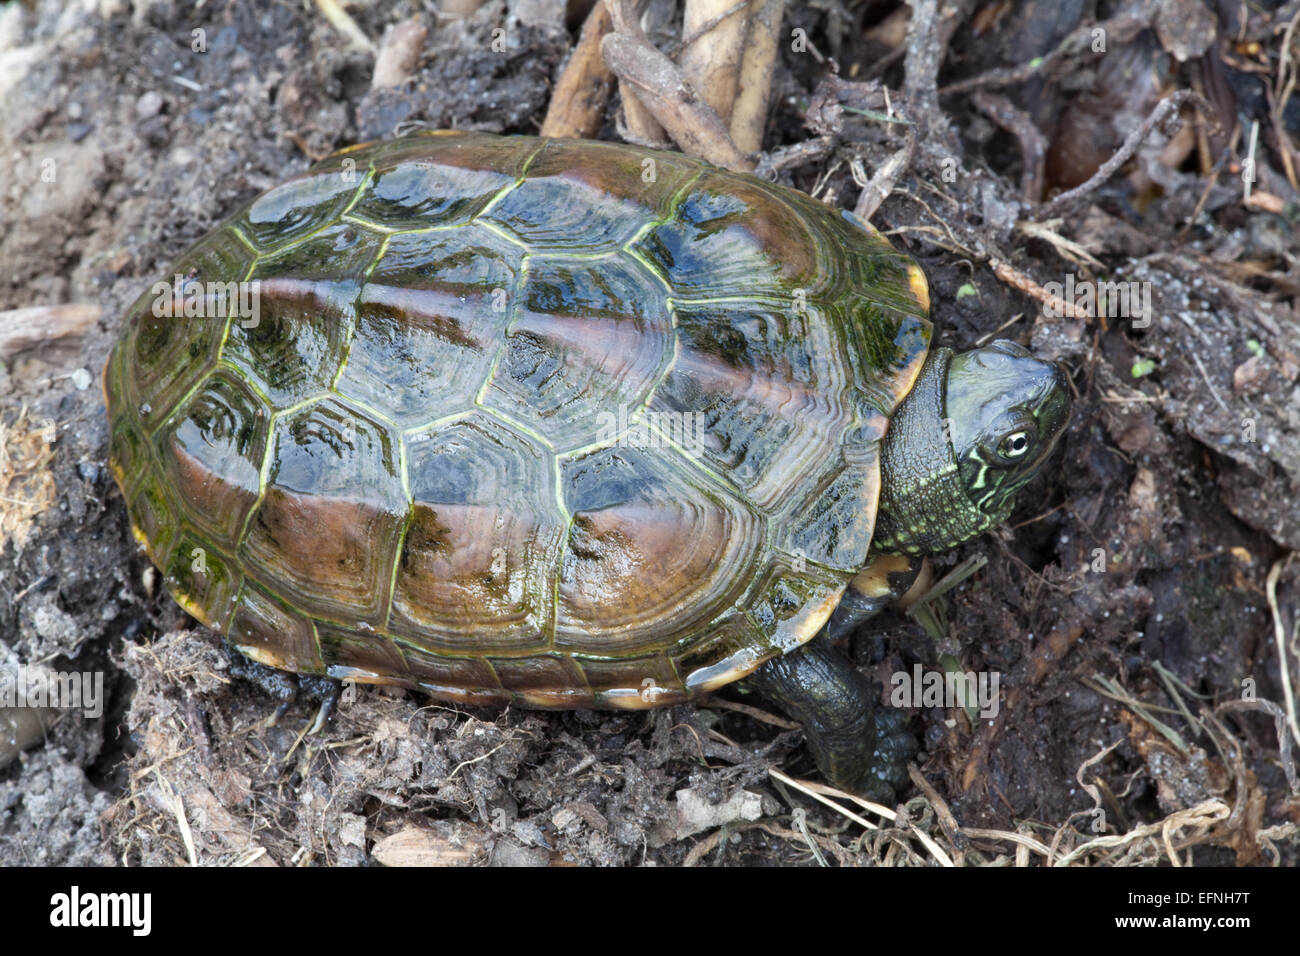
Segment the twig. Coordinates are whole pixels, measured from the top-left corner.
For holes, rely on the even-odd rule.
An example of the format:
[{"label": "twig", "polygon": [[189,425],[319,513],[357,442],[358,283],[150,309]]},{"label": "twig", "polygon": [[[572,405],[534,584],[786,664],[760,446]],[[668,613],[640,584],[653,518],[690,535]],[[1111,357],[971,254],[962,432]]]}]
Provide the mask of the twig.
[{"label": "twig", "polygon": [[982,90],[977,90],[971,99],[974,105],[989,116],[996,123],[1015,137],[1019,145],[1022,159],[1021,191],[1024,198],[1031,202],[1038,202],[1043,195],[1045,158],[1047,150],[1047,141],[1028,113],[1018,108],[1005,97]]},{"label": "twig", "polygon": [[933,786],[915,766],[909,764],[908,769],[910,780],[922,793],[934,811],[938,822],[957,854],[956,865],[961,865],[967,840],[947,803]]},{"label": "twig", "polygon": [[1297,723],[1297,711],[1292,682],[1290,677],[1285,634],[1277,598],[1277,586],[1285,561],[1278,561],[1272,566],[1266,580],[1267,599],[1273,619],[1275,640],[1278,652],[1281,682],[1284,693],[1289,724],[1295,739],[1300,740],[1300,727]]},{"label": "twig", "polygon": [[729,701],[719,698],[713,698],[708,701],[707,707],[727,710],[742,714],[758,721],[787,730],[799,730],[802,725],[769,713],[761,709],[744,703]]},{"label": "twig", "polygon": [[1179,90],[1160,101],[1140,126],[1129,135],[1118,151],[1114,154],[1085,182],[1077,187],[1059,195],[1049,202],[1032,211],[1033,218],[1044,219],[1058,213],[1079,199],[1095,190],[1113,175],[1133,155],[1154,126],[1164,121],[1171,113],[1176,114],[1184,103],[1191,102],[1213,121],[1212,109],[1204,98],[1190,90]]},{"label": "twig", "polygon": [[354,48],[375,55],[375,50],[374,44],[353,19],[342,7],[337,0],[315,0],[316,6],[328,21]]},{"label": "twig", "polygon": [[399,87],[413,74],[427,37],[427,29],[419,17],[411,17],[392,26],[385,34],[376,57],[370,85],[373,90]]},{"label": "twig", "polygon": [[1216,402],[1225,413],[1231,414],[1230,410],[1219,395],[1209,378],[1203,364],[1196,351],[1192,351],[1191,355],[1202,377]]},{"label": "twig", "polygon": [[1008,86],[1033,77],[1062,57],[1075,54],[1089,48],[1096,30],[1102,30],[1114,46],[1122,44],[1150,25],[1157,6],[1127,5],[1124,10],[1112,18],[1096,23],[1084,23],[1077,27],[1052,51],[1017,67],[996,69],[950,84],[938,92],[945,94],[963,92],[975,88]]},{"label": "twig", "polygon": [[[876,814],[892,822],[896,822],[897,816],[895,812],[879,804],[873,803],[832,788],[798,781],[775,768],[769,768],[769,774],[777,780],[815,799],[868,830],[878,830],[878,826],[823,795],[827,793],[845,797]],[[941,865],[947,867],[954,866],[952,860],[929,835],[919,830],[909,830],[930,852]]]},{"label": "twig", "polygon": [[782,170],[814,163],[825,158],[832,151],[832,140],[830,136],[820,136],[815,138],[775,148],[765,154],[755,170],[755,174],[768,179],[774,179]]},{"label": "twig", "polygon": [[601,57],[601,40],[612,30],[612,19],[606,4],[599,2],[594,5],[583,26],[577,43],[556,84],[547,113],[541,128],[541,135],[548,137],[594,137],[598,131],[614,80],[612,72],[606,67]]},{"label": "twig", "polygon": [[[628,139],[641,145],[662,147],[670,144],[663,129],[647,106],[638,98],[632,84],[619,77],[619,88],[626,131],[620,126],[620,133]],[[637,14],[635,0],[603,0],[611,16],[613,33],[621,33],[643,44],[650,45],[640,26]],[[604,57],[604,37],[600,48]]]},{"label": "twig", "polygon": [[192,832],[187,820],[183,801],[180,795],[176,793],[170,783],[162,774],[160,770],[154,769],[163,798],[164,806],[172,812],[176,819],[182,840],[186,850],[188,861],[191,866],[198,866],[197,855]]},{"label": "twig", "polygon": [[630,89],[685,153],[703,158],[727,169],[750,172],[755,164],[736,147],[727,128],[711,107],[696,96],[674,64],[654,47],[629,35],[615,32],[608,35],[602,40],[602,53],[605,61],[622,82],[624,91]]},{"label": "twig", "polygon": [[990,265],[996,276],[1002,281],[1044,305],[1051,314],[1070,318],[1083,319],[1090,318],[1087,312],[1062,298],[1049,292],[1027,275],[1009,264],[998,259],[990,259]]},{"label": "twig", "polygon": [[698,94],[701,100],[712,108],[724,125],[729,125],[737,94],[741,62],[745,42],[747,17],[735,15],[747,9],[747,0],[687,0],[684,7],[683,50],[677,59],[682,74]]},{"label": "twig", "polygon": [[0,360],[6,359],[19,352],[59,340],[84,335],[98,320],[101,311],[98,305],[86,303],[72,303],[64,305],[36,306],[0,312]]},{"label": "twig", "polygon": [[865,183],[857,201],[854,212],[857,217],[864,221],[870,221],[881,204],[892,192],[898,181],[911,165],[917,144],[917,133],[915,125],[908,125],[906,129],[904,145],[879,167],[869,181]]},{"label": "twig", "polygon": [[[722,23],[750,5],[748,0],[739,0],[731,6],[703,22],[696,20],[691,24],[683,23],[683,38],[669,49],[668,54],[681,60],[680,54]],[[705,11],[697,4],[688,4],[692,11],[685,16],[691,17],[693,13],[699,16]]]},{"label": "twig", "polygon": [[784,9],[785,0],[750,0],[749,32],[740,68],[739,88],[731,119],[730,130],[738,149],[745,153],[755,153],[762,149],[763,133],[767,122],[772,86],[772,79]]}]

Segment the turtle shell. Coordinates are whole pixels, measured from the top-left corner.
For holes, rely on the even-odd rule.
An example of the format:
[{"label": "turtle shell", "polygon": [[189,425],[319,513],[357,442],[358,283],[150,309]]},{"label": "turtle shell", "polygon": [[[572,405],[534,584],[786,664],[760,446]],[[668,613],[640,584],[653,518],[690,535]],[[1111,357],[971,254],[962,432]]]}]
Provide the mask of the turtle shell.
[{"label": "turtle shell", "polygon": [[552,707],[659,705],[715,688],[811,638],[868,557],[880,484],[879,441],[924,361],[930,336],[926,283],[917,266],[868,226],[799,192],[672,153],[594,142],[471,134],[425,133],[345,150],[257,198],[192,248],[130,311],[104,374],[112,470],[127,502],[134,530],[177,602],[251,658],[286,670],[419,688],[446,700]]}]

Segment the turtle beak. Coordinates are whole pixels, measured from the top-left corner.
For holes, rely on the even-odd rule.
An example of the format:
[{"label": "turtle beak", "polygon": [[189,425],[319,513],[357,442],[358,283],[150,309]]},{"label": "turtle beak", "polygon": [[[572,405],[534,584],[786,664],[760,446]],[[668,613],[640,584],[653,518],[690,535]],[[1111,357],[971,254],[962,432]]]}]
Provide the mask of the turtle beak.
[{"label": "turtle beak", "polygon": [[1045,443],[1049,452],[1063,432],[1070,416],[1072,405],[1072,394],[1068,377],[1063,368],[1054,362],[1041,362],[1045,367],[1045,379],[1041,402],[1035,414],[1038,419],[1042,436],[1051,439]]}]

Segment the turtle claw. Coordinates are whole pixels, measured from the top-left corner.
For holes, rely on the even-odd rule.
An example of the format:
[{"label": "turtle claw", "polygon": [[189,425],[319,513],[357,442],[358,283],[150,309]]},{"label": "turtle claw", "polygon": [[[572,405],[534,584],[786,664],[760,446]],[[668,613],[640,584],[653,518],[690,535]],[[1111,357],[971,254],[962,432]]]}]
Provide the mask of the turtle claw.
[{"label": "turtle claw", "polygon": [[338,681],[326,678],[305,677],[300,679],[301,689],[308,690],[311,695],[319,699],[320,704],[316,714],[307,732],[307,737],[320,733],[336,709],[341,695],[341,685]]},{"label": "turtle claw", "polygon": [[293,699],[281,701],[277,706],[274,711],[265,718],[262,723],[262,729],[267,730],[275,728],[293,703]]}]

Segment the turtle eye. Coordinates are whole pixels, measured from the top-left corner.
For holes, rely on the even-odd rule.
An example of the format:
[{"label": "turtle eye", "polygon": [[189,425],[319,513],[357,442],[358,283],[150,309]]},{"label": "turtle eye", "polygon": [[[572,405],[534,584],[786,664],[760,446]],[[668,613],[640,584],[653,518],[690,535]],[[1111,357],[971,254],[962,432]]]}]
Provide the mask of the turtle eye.
[{"label": "turtle eye", "polygon": [[1027,430],[1018,430],[1005,436],[1000,443],[998,449],[999,455],[1006,460],[1018,460],[1028,453],[1032,445],[1032,436]]}]

